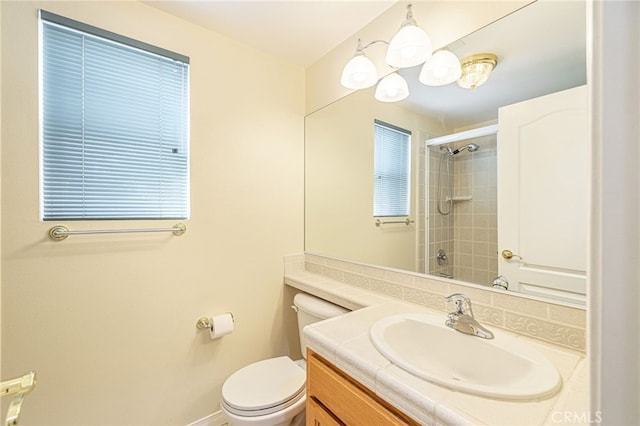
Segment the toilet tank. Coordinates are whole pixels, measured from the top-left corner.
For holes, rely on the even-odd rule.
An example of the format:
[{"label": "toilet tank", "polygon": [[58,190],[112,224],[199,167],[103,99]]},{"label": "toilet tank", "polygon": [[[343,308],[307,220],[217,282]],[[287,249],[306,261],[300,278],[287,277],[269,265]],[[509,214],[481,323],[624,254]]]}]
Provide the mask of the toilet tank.
[{"label": "toilet tank", "polygon": [[303,334],[304,327],[310,324],[326,319],[338,316],[350,311],[345,308],[316,297],[305,293],[297,293],[294,298],[294,304],[297,314],[301,348],[303,357],[306,358],[306,343]]}]

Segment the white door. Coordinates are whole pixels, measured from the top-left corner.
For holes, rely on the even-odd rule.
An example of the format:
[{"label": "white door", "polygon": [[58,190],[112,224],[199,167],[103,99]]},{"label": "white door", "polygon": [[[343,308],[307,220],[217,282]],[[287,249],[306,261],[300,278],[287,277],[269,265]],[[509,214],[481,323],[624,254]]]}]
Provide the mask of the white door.
[{"label": "white door", "polygon": [[[589,152],[587,134],[587,86],[582,86],[501,108],[499,112],[498,154],[498,272],[509,280],[509,288],[524,293],[584,304],[586,288],[589,170]],[[511,259],[505,249],[514,254]]]}]

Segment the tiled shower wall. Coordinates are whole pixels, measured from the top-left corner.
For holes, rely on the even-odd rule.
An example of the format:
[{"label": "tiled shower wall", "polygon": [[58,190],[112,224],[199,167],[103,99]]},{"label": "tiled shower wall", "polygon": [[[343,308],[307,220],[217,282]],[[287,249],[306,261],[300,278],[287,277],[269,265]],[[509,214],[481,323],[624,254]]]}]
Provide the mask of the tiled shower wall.
[{"label": "tiled shower wall", "polygon": [[[437,147],[430,149],[429,162],[429,254],[429,274],[445,276],[453,276],[454,254],[454,244],[453,211],[448,215],[443,215],[438,212],[438,198],[439,172],[441,165],[444,173],[446,165],[446,151],[440,151]],[[439,265],[436,258],[436,254],[439,250],[443,250],[447,256],[447,262]],[[449,169],[452,173],[454,169],[452,161]],[[442,175],[446,180],[446,173]],[[445,202],[443,207],[448,208]],[[443,181],[443,186],[447,183]]]},{"label": "tiled shower wall", "polygon": [[[498,274],[497,239],[497,171],[496,136],[492,135],[457,144],[454,148],[473,142],[481,146],[478,151],[471,153],[464,151],[454,156],[450,165],[453,181],[452,195],[460,197],[470,196],[471,200],[454,202],[453,209],[449,215],[442,215],[437,211],[438,181],[438,174],[442,150],[431,149],[429,173],[429,192],[430,196],[429,209],[429,267],[432,274],[452,275],[455,279],[489,286]],[[448,265],[437,265],[436,254],[440,248],[447,253]]]}]

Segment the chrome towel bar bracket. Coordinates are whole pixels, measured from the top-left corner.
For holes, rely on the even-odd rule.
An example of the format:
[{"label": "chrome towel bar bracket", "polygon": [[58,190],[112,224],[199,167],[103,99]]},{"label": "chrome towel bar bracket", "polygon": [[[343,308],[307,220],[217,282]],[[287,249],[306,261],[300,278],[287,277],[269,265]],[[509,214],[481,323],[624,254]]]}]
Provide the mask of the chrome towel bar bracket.
[{"label": "chrome towel bar bracket", "polygon": [[186,231],[186,224],[178,223],[172,227],[168,228],[129,229],[94,230],[82,230],[72,231],[62,225],[56,225],[49,230],[48,234],[51,239],[55,241],[61,241],[72,235],[110,234],[131,233],[143,233],[166,232],[172,232],[174,235],[179,236],[183,235]]},{"label": "chrome towel bar bracket", "polygon": [[409,219],[409,218],[404,219],[406,220],[396,221],[381,221],[380,219],[376,219],[375,224],[378,228],[382,225],[389,224],[404,224],[408,226],[409,225],[413,223],[414,223],[414,221]]}]

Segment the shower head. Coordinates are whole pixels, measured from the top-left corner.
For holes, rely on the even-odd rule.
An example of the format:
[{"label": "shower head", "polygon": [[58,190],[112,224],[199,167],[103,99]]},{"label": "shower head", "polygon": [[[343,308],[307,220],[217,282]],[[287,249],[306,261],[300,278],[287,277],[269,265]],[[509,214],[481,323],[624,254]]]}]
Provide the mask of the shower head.
[{"label": "shower head", "polygon": [[476,143],[472,143],[467,145],[467,148],[469,152],[474,152],[478,150],[479,149],[479,145],[475,144]]},{"label": "shower head", "polygon": [[459,153],[466,149],[469,151],[467,152],[474,152],[478,150],[480,146],[474,143],[471,143],[463,147],[451,151],[451,155],[454,155]]}]

